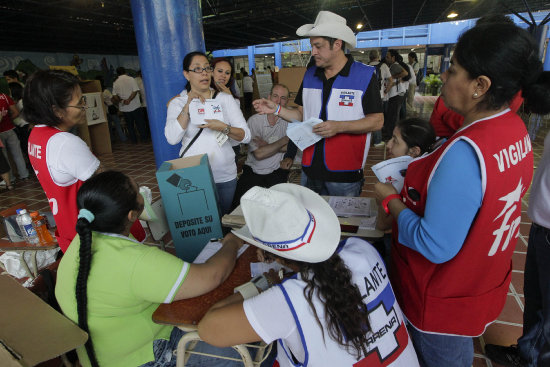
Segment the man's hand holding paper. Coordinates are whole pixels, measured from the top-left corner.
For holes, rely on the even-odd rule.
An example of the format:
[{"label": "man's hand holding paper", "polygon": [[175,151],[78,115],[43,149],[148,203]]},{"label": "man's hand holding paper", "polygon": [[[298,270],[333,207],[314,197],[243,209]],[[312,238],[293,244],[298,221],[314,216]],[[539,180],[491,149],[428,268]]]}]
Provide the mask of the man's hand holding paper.
[{"label": "man's hand holding paper", "polygon": [[319,135],[324,138],[328,138],[334,136],[339,133],[340,133],[339,128],[341,126],[339,126],[337,121],[332,121],[328,120],[317,124],[313,126],[313,132]]},{"label": "man's hand holding paper", "polygon": [[314,132],[313,127],[324,122],[317,118],[311,118],[303,122],[295,122],[288,124],[287,131],[287,135],[294,143],[300,150],[304,150],[308,147],[314,144],[324,137]]}]

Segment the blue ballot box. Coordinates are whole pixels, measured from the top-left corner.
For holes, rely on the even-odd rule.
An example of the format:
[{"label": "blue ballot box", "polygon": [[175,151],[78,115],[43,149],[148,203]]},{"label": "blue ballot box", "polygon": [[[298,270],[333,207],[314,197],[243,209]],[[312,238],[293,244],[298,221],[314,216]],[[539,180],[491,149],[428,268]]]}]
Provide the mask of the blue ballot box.
[{"label": "blue ballot box", "polygon": [[217,198],[217,193],[211,170],[208,161],[208,155],[202,154],[163,162],[156,174],[160,192],[163,201],[167,219],[176,251],[178,257],[191,263],[210,239],[223,237]]}]

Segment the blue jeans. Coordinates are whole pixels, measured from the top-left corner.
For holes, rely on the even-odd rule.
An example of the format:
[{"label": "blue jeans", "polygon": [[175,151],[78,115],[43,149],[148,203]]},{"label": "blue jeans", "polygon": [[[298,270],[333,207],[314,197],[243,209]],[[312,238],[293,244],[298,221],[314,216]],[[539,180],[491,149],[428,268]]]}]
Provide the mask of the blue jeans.
[{"label": "blue jeans", "polygon": [[[382,142],[382,129],[372,132],[372,134],[373,144],[377,144],[381,142]],[[388,101],[382,101],[383,109],[385,115],[388,107]]]},{"label": "blue jeans", "polygon": [[128,139],[127,138],[122,129],[121,126],[120,120],[118,114],[108,114],[108,119],[110,124],[114,124],[118,136],[120,140],[120,141],[124,142]]},{"label": "blue jeans", "polygon": [[[177,349],[177,345],[184,333],[181,329],[174,327],[171,333],[169,340],[158,339],[153,342],[153,349],[155,360],[142,365],[141,367],[175,367],[177,358],[172,352]],[[192,354],[187,362],[186,366],[193,367],[241,367],[243,364],[239,362]],[[240,358],[240,354],[232,348],[218,348],[210,345],[204,342],[199,341],[193,351],[206,353],[235,358]]]},{"label": "blue jeans", "polygon": [[474,353],[473,344],[473,339],[469,337],[425,333],[418,330],[411,325],[408,325],[408,330],[416,352],[421,367],[468,367],[472,366]]},{"label": "blue jeans", "polygon": [[364,179],[356,182],[331,182],[314,179],[309,178],[302,170],[301,181],[301,185],[306,187],[319,194],[320,195],[340,196],[344,196],[355,197],[360,196],[364,182]]},{"label": "blue jeans", "polygon": [[237,184],[237,180],[236,178],[230,181],[221,183],[216,183],[216,187],[218,194],[218,200],[222,216],[230,212]]},{"label": "blue jeans", "polygon": [[525,266],[524,283],[525,305],[524,313],[523,336],[517,341],[520,354],[529,367],[542,366],[550,366],[550,243],[550,230],[533,222],[530,232]]},{"label": "blue jeans", "polygon": [[130,140],[134,143],[138,142],[137,141],[136,133],[134,127],[134,123],[139,132],[140,138],[143,143],[147,138],[147,134],[145,117],[141,108],[138,108],[133,111],[127,112],[123,112],[124,117],[126,121],[128,132],[130,136]]},{"label": "blue jeans", "polygon": [[[2,149],[4,155],[7,161],[9,162],[7,151],[8,150],[12,157],[17,169],[20,179],[26,179],[29,175],[23,154],[21,150],[20,142],[16,134],[14,129],[11,129],[0,133],[0,139],[6,149]],[[10,176],[14,180],[13,171],[10,168]]]}]

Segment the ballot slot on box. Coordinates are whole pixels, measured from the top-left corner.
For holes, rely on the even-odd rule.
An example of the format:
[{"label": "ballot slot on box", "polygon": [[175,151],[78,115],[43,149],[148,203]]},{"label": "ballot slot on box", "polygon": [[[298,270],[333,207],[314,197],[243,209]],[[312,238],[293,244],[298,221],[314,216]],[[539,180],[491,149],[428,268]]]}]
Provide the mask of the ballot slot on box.
[{"label": "ballot slot on box", "polygon": [[208,161],[208,156],[204,154],[163,162],[156,174],[160,192],[164,205],[167,220],[176,251],[177,256],[185,261],[192,262],[211,238],[218,238],[222,236],[222,230],[216,188]]}]

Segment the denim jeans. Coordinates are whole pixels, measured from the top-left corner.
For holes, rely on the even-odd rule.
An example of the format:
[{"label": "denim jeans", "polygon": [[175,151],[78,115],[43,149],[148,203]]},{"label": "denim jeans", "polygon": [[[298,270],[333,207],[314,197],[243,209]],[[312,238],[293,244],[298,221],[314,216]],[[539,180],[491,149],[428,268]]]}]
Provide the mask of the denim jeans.
[{"label": "denim jeans", "polygon": [[[6,149],[2,149],[4,156],[9,163],[7,151],[8,149],[17,168],[18,173],[20,179],[28,178],[29,174],[28,170],[26,166],[25,160],[21,150],[20,142],[16,134],[14,128],[0,133],[0,139]],[[10,176],[14,179],[13,173],[10,168]]]},{"label": "denim jeans", "polygon": [[426,333],[418,330],[409,323],[408,330],[420,363],[420,367],[468,367],[472,366],[474,353],[473,344],[473,339],[470,337]]},{"label": "denim jeans", "polygon": [[237,184],[237,180],[236,178],[230,181],[221,183],[216,183],[216,187],[218,194],[218,200],[221,211],[222,216],[230,212]]},{"label": "denim jeans", "polygon": [[524,313],[523,336],[517,341],[520,354],[529,367],[542,366],[550,366],[550,230],[533,222],[530,231],[525,265],[524,282],[525,306]]},{"label": "denim jeans", "polygon": [[117,132],[118,137],[121,142],[126,142],[127,138],[123,131],[121,127],[120,119],[118,115],[119,114],[107,114],[110,125],[114,125]]},{"label": "denim jeans", "polygon": [[400,95],[396,95],[396,96],[389,98],[387,110],[384,116],[384,124],[382,130],[382,137],[384,141],[389,141],[392,137],[394,128],[396,124],[399,119],[399,114],[402,104],[404,100],[404,96]]},{"label": "denim jeans", "polygon": [[[175,367],[177,358],[173,351],[177,349],[177,345],[184,333],[181,329],[174,327],[169,340],[158,339],[153,342],[153,349],[155,360],[142,365],[141,367]],[[186,365],[190,367],[241,367],[243,364],[239,362],[204,356],[200,355],[192,354],[189,359]],[[218,348],[210,345],[204,342],[200,341],[193,350],[197,352],[206,353],[235,358],[240,358],[240,354],[232,348]]]},{"label": "denim jeans", "polygon": [[301,185],[306,187],[319,194],[319,195],[342,196],[346,196],[355,197],[360,196],[364,182],[364,179],[354,182],[333,182],[318,180],[309,178],[302,170],[301,181]]},{"label": "denim jeans", "polygon": [[147,138],[147,132],[145,118],[143,112],[141,108],[138,108],[133,111],[127,112],[123,112],[124,117],[127,125],[128,132],[130,136],[130,140],[134,143],[138,142],[137,141],[136,132],[135,133],[134,123],[139,132],[140,138],[143,143]]}]

